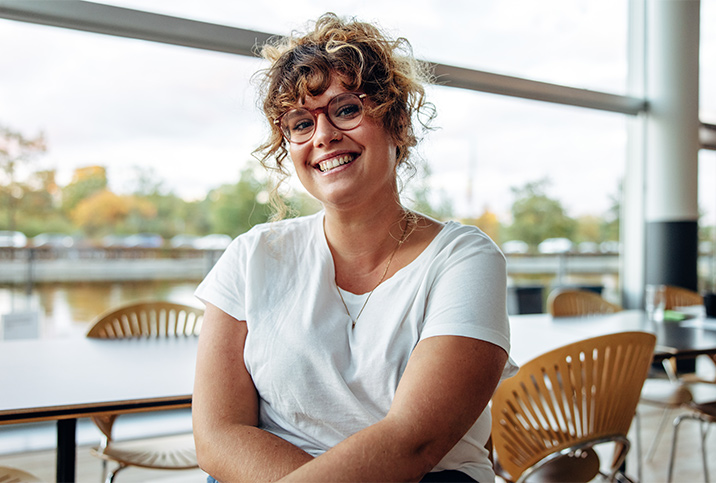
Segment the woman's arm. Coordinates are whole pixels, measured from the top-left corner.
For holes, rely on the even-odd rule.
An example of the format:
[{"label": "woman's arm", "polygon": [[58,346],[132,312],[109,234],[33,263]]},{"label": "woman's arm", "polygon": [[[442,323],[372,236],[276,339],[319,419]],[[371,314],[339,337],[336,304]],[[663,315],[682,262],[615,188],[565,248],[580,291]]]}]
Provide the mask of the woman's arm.
[{"label": "woman's arm", "polygon": [[245,341],[248,331],[245,322],[236,320],[211,304],[207,304],[199,342],[192,407],[194,436],[199,464],[202,469],[220,481],[274,481],[284,476],[312,459],[310,455],[286,441],[256,427],[258,423],[258,396],[252,380],[245,366],[243,355]]},{"label": "woman's arm", "polygon": [[454,336],[438,336],[423,340],[415,348],[400,382],[388,415],[381,421],[353,435],[322,455],[288,475],[287,481],[418,481],[438,463],[471,427],[488,404],[507,360],[507,354],[502,348],[487,342],[471,338]]}]

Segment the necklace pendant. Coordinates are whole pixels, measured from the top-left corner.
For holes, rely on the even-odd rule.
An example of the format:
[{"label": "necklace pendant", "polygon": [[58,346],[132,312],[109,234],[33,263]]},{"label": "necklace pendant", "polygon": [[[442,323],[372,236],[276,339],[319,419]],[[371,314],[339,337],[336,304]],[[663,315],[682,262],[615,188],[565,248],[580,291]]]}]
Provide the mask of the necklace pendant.
[{"label": "necklace pendant", "polygon": [[352,329],[355,329],[356,323],[356,321],[354,320],[352,320]]}]

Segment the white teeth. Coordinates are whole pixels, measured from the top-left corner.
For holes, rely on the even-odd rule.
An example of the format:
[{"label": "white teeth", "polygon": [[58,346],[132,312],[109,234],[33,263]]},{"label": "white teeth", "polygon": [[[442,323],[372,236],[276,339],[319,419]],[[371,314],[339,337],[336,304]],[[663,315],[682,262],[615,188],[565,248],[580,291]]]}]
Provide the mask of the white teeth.
[{"label": "white teeth", "polygon": [[321,172],[326,172],[337,167],[348,163],[352,161],[353,157],[350,155],[345,155],[335,158],[319,163],[318,167]]}]

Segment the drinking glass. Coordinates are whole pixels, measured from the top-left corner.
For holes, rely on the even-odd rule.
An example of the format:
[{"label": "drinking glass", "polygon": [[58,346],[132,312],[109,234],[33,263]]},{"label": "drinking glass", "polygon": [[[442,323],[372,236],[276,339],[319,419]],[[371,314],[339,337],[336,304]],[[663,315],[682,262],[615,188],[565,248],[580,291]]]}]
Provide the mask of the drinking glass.
[{"label": "drinking glass", "polygon": [[666,302],[665,293],[665,285],[660,285],[651,284],[646,286],[645,293],[645,309],[650,320],[659,321],[663,320]]}]

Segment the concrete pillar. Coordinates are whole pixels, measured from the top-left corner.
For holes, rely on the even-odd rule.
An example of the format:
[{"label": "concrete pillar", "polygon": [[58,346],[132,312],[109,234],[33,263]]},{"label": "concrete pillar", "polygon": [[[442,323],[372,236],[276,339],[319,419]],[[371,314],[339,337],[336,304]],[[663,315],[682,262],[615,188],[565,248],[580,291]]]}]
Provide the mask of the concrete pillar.
[{"label": "concrete pillar", "polygon": [[645,282],[669,284],[697,290],[697,254],[698,202],[697,191],[699,136],[699,46],[700,0],[646,0],[646,30],[645,95],[650,107],[645,124],[645,177],[644,181],[645,251]]}]

